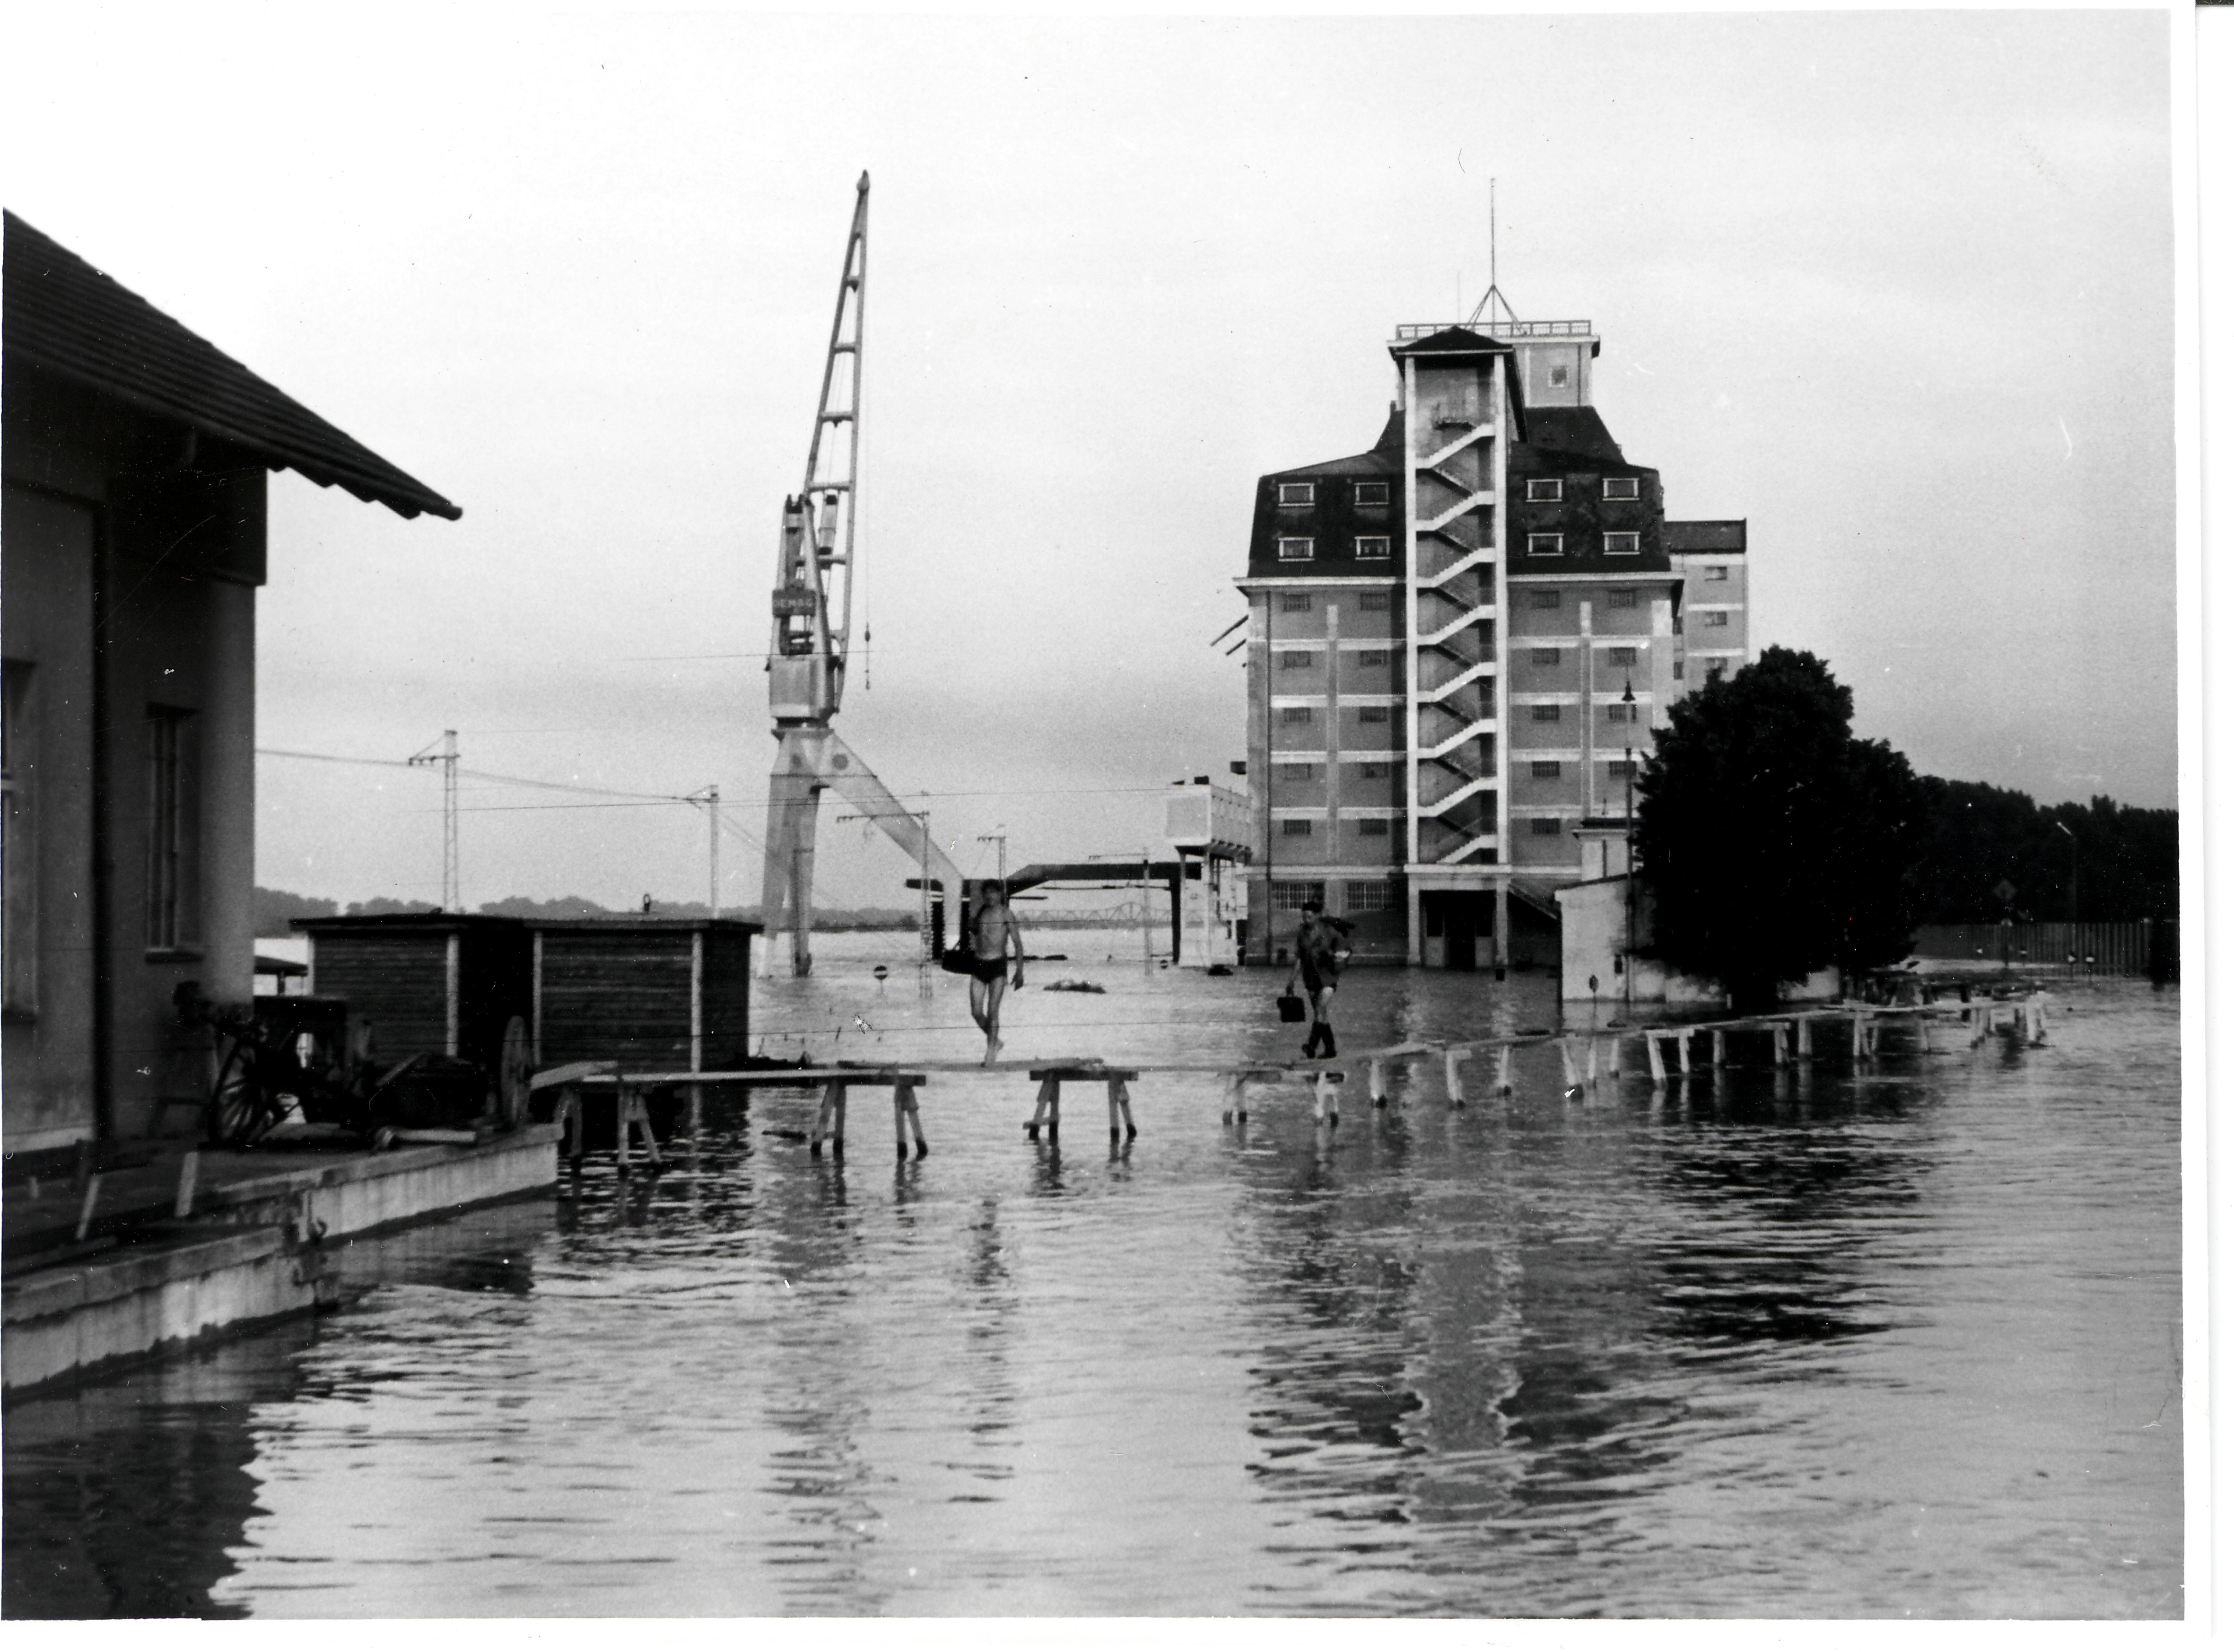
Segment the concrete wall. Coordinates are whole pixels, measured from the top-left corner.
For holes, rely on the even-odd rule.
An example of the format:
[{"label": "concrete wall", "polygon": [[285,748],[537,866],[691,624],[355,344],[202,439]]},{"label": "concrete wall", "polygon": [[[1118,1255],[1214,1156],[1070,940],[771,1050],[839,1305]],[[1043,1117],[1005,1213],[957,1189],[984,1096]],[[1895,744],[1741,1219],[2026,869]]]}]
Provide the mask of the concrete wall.
[{"label": "concrete wall", "polygon": [[[40,970],[36,1011],[8,1017],[4,1114],[7,1152],[37,1151],[101,1131],[127,1135],[142,1129],[154,1097],[200,1093],[208,1081],[206,1035],[182,1034],[171,1000],[179,982],[194,979],[212,998],[246,999],[252,992],[254,594],[265,565],[265,471],[246,455],[13,364],[4,377],[7,657],[31,659],[40,746],[36,807]],[[180,930],[172,946],[149,944],[150,712],[180,717]]]},{"label": "concrete wall", "polygon": [[4,1140],[9,1153],[56,1147],[93,1136],[95,1128],[95,950],[93,787],[94,712],[92,650],[95,513],[82,502],[10,484],[0,506],[0,625],[7,660],[27,671],[24,704],[9,760],[13,774],[11,847],[20,832],[24,863],[7,869],[10,999],[0,1035],[4,1043]]}]

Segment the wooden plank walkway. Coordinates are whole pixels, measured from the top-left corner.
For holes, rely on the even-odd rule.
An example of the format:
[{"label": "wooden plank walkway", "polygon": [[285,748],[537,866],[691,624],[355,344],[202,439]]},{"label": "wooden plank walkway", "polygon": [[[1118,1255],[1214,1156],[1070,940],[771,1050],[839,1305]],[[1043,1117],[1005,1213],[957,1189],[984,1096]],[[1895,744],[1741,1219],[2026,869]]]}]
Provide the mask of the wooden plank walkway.
[{"label": "wooden plank walkway", "polygon": [[868,1062],[731,1071],[633,1071],[615,1061],[572,1063],[534,1074],[531,1088],[560,1091],[553,1121],[565,1126],[568,1158],[578,1166],[583,1156],[583,1106],[588,1091],[611,1087],[620,1164],[627,1171],[635,1139],[654,1166],[663,1162],[643,1095],[654,1086],[689,1087],[693,1131],[701,1122],[701,1087],[721,1085],[750,1089],[820,1087],[823,1098],[807,1141],[811,1156],[843,1155],[848,1092],[861,1086],[891,1088],[898,1157],[928,1154],[915,1092],[935,1074],[1022,1074],[1039,1086],[1034,1112],[1022,1128],[1031,1140],[1059,1139],[1062,1085],[1089,1082],[1104,1087],[1111,1141],[1136,1139],[1129,1087],[1147,1075],[1209,1075],[1221,1080],[1223,1122],[1246,1121],[1251,1085],[1303,1082],[1313,1088],[1315,1120],[1329,1128],[1340,1124],[1340,1091],[1354,1068],[1363,1066],[1372,1107],[1388,1105],[1390,1066],[1398,1061],[1440,1061],[1447,1105],[1459,1108],[1467,1102],[1466,1063],[1494,1059],[1488,1094],[1508,1097],[1516,1094],[1515,1053],[1552,1045],[1559,1050],[1564,1094],[1576,1095],[1624,1078],[1627,1047],[1641,1042],[1649,1080],[1656,1089],[1694,1074],[1695,1045],[1704,1037],[1706,1071],[1729,1067],[1729,1035],[1767,1035],[1771,1065],[1780,1069],[1813,1061],[1820,1027],[1843,1031],[1850,1059],[1858,1064],[1878,1055],[1881,1027],[1888,1022],[1913,1023],[1924,1051],[1934,1050],[1934,1028],[1950,1023],[1973,1048],[2002,1028],[2032,1048],[2046,1043],[2048,1014],[2039,994],[2028,998],[1921,1006],[1842,1004],[1683,1023],[1603,1026],[1579,1032],[1545,1029],[1457,1041],[1414,1041],[1364,1049],[1339,1062],[1136,1062],[1115,1067],[1093,1055],[1066,1055],[985,1064],[958,1061]]}]

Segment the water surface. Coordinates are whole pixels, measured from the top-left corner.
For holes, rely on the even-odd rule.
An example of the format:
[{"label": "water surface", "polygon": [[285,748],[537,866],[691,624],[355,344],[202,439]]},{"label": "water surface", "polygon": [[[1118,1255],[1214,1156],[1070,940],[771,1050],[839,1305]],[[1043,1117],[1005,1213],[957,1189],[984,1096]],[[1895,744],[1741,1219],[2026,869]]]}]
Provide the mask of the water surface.
[{"label": "water surface", "polygon": [[[1842,1052],[1798,1074],[1748,1065],[1656,1092],[1635,1074],[1585,1101],[1562,1096],[1555,1056],[1525,1054],[1517,1099],[1446,1106],[1439,1067],[1397,1071],[1395,1105],[1376,1114],[1354,1084],[1337,1131],[1316,1131],[1301,1087],[1260,1091],[1244,1127],[1222,1126],[1214,1080],[1149,1076],[1133,1088],[1140,1139],[1113,1149],[1097,1094],[1073,1092],[1060,1145],[1025,1141],[1026,1079],[940,1075],[922,1094],[931,1156],[897,1165],[888,1108],[862,1092],[842,1162],[805,1156],[806,1094],[714,1108],[661,1175],[623,1180],[605,1159],[544,1198],[349,1246],[349,1303],[332,1316],[7,1414],[5,1610],[9,1615],[1215,1614],[2176,1616],[2181,1610],[2178,996],[2122,983],[2069,991],[2046,1049],[1895,1049],[1857,1072]],[[1268,1015],[1274,978],[1143,970],[1136,937],[1053,934],[1011,1012],[1010,1052],[1172,1060],[1264,1059],[1297,1041]],[[815,979],[765,983],[754,1015],[773,1041],[844,1057],[967,1055],[977,1047],[954,977],[920,997],[900,937],[828,940]],[[1387,971],[1345,982],[1341,1026],[1349,1045],[1548,1024],[1557,1013],[1545,980]],[[1104,996],[1040,992],[1058,974],[1094,979]]]}]

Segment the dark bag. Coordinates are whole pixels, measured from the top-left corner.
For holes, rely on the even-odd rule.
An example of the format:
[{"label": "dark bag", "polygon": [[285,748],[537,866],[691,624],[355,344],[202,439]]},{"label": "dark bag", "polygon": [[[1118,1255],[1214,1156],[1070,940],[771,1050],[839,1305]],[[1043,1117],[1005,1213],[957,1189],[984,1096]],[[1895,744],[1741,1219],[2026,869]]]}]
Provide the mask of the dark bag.
[{"label": "dark bag", "polygon": [[1305,1020],[1305,1004],[1300,996],[1284,993],[1275,998],[1280,1019],[1284,1023],[1298,1023]]}]

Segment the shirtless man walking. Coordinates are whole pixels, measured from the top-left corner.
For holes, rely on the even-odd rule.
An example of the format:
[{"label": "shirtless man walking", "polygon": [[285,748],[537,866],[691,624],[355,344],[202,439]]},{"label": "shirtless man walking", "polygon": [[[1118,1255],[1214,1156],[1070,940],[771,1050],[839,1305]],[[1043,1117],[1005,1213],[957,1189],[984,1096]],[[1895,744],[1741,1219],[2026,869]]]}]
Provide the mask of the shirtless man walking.
[{"label": "shirtless man walking", "polygon": [[1023,988],[1023,950],[1019,927],[1008,904],[1005,889],[997,881],[982,885],[971,923],[971,950],[974,957],[970,989],[971,1015],[988,1039],[984,1066],[992,1066],[1003,1045],[999,1035],[999,1014],[1005,989]]}]

